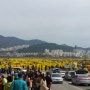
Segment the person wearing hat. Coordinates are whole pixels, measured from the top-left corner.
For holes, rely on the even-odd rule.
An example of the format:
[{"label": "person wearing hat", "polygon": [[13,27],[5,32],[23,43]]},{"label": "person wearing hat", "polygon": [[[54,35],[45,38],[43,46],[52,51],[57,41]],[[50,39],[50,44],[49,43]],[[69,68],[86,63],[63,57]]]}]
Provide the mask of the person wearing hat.
[{"label": "person wearing hat", "polygon": [[28,90],[27,84],[26,83],[23,78],[23,73],[19,72],[21,73],[18,73],[18,79],[13,81],[10,87],[10,90]]}]

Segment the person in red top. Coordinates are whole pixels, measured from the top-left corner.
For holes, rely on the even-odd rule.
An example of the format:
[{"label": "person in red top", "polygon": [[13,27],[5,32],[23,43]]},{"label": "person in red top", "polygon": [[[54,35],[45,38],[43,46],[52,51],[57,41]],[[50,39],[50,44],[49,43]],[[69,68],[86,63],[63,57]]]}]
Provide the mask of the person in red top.
[{"label": "person in red top", "polygon": [[0,90],[2,90],[2,78],[0,76]]}]

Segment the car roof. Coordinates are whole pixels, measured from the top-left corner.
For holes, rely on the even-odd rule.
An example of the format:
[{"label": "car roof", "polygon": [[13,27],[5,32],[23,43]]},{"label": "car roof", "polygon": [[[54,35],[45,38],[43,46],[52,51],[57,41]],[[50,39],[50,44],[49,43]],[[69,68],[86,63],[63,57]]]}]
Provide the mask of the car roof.
[{"label": "car roof", "polygon": [[13,69],[22,69],[22,67],[13,67]]},{"label": "car roof", "polygon": [[59,73],[51,73],[54,74],[61,74]]},{"label": "car roof", "polygon": [[59,70],[59,68],[53,68],[53,70]]},{"label": "car roof", "polygon": [[74,71],[67,71],[70,72],[76,72]]}]

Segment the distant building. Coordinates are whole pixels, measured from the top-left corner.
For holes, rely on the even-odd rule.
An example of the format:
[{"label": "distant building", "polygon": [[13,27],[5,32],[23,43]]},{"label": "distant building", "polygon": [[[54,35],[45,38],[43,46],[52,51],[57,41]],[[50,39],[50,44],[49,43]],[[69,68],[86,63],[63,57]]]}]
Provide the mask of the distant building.
[{"label": "distant building", "polygon": [[15,46],[6,48],[0,48],[0,51],[11,51],[20,49],[27,48],[30,46],[28,45],[17,45],[19,46]]},{"label": "distant building", "polygon": [[45,53],[49,53],[49,49],[45,49]]}]

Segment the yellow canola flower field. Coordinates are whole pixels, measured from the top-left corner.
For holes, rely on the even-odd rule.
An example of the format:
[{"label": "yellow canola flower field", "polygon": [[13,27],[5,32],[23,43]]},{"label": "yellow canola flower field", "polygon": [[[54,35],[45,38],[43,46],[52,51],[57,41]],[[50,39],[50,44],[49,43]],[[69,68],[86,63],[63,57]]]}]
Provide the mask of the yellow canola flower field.
[{"label": "yellow canola flower field", "polygon": [[[9,64],[11,67],[22,67],[22,66],[26,67],[30,67],[30,69],[32,65],[36,67],[36,69],[41,68],[39,69],[45,70],[46,65],[48,67],[56,67],[54,66],[58,65],[58,67],[63,67],[68,64],[72,66],[73,67],[74,66],[74,62],[77,62],[77,68],[80,67],[82,62],[85,62],[85,60],[84,60],[80,58],[62,58],[64,59],[58,58],[0,58],[0,68],[8,68]],[[86,59],[87,63],[88,61],[87,66],[90,66],[90,60],[88,59],[87,61]]]}]

